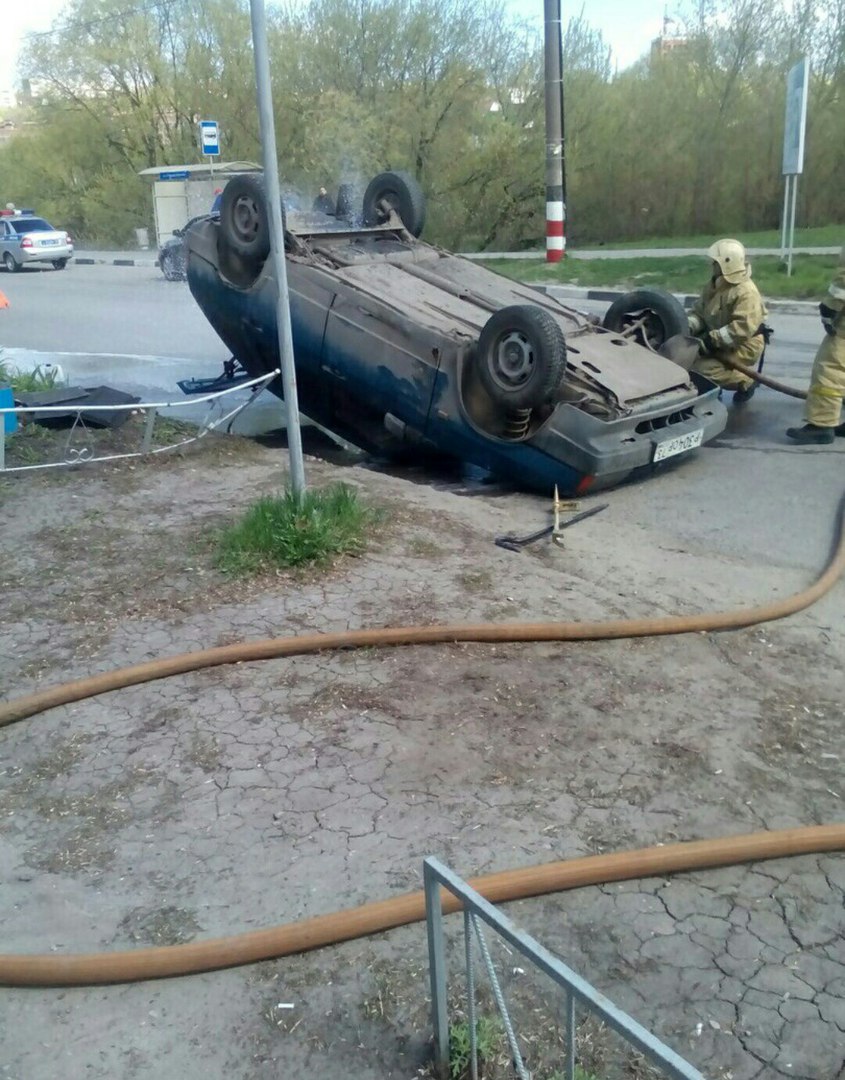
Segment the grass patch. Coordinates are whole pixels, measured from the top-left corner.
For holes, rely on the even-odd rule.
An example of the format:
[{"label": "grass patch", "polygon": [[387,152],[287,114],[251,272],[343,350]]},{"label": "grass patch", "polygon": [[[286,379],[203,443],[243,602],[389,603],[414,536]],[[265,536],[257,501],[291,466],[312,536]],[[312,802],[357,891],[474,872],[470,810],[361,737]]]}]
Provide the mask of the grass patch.
[{"label": "grass patch", "polygon": [[[470,1026],[468,1021],[462,1021],[452,1025],[449,1030],[449,1063],[451,1080],[465,1080],[470,1076],[471,1056]],[[481,1016],[476,1021],[476,1046],[480,1072],[484,1073],[484,1065],[494,1059],[504,1049],[505,1041],[504,1032],[500,1021],[496,1018]]]},{"label": "grass patch", "polygon": [[[572,258],[553,265],[541,260],[486,260],[484,265],[507,277],[529,283],[537,282],[571,284],[587,287],[631,289],[641,287],[656,287],[679,293],[698,294],[707,278],[708,265],[705,259],[697,256],[683,257],[652,257],[580,260]],[[822,299],[838,264],[837,256],[798,255],[793,258],[793,274],[789,278],[779,257],[763,256],[752,259],[754,281],[764,296],[775,298],[802,299]]]},{"label": "grass patch", "polygon": [[274,568],[324,563],[340,555],[363,552],[367,531],[381,517],[377,512],[361,503],[355,490],[344,484],[336,484],[324,489],[308,491],[301,498],[288,491],[279,496],[266,496],[250,507],[240,520],[219,536],[217,566],[225,572],[236,574],[255,573]]},{"label": "grass patch", "polygon": [[41,391],[54,389],[58,379],[58,370],[47,371],[38,366],[31,371],[21,372],[0,360],[0,384],[10,386],[15,391],[20,393]]},{"label": "grass patch", "polygon": [[[695,247],[708,248],[718,236],[714,233],[683,236],[661,236],[622,241],[606,240],[603,245],[589,244],[583,245],[585,249],[594,249],[603,246],[616,249],[627,249]],[[794,243],[796,247],[838,247],[842,245],[845,226],[836,224],[816,227],[796,228]],[[748,231],[740,231],[738,238],[748,247],[781,249],[781,229]],[[723,235],[738,235],[733,231],[728,229]]]}]

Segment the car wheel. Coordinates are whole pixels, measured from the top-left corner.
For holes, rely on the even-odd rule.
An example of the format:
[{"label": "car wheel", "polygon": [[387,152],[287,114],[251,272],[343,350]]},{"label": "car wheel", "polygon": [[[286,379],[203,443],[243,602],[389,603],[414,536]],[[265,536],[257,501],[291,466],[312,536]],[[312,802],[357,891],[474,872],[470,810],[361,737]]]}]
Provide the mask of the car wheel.
[{"label": "car wheel", "polygon": [[354,217],[354,186],[349,183],[341,183],[338,188],[336,204],[336,215],[337,219],[350,220]]},{"label": "car wheel", "polygon": [[21,268],[20,264],[18,264],[10,252],[5,252],[3,256],[3,262],[5,267],[8,272],[13,273],[18,272]]},{"label": "car wheel", "polygon": [[369,184],[365,192],[363,202],[363,217],[365,225],[372,226],[383,222],[389,217],[389,210],[394,210],[401,220],[406,230],[416,237],[420,235],[424,227],[426,215],[426,203],[424,193],[415,178],[405,171],[379,173]]},{"label": "car wheel", "polygon": [[682,304],[670,293],[657,289],[641,289],[625,294],[612,303],[604,317],[603,327],[619,334],[640,322],[643,340],[656,351],[668,340],[676,335],[689,333],[688,319]]},{"label": "car wheel", "polygon": [[64,258],[53,260],[52,264],[55,270],[64,270],[68,263],[68,259]]},{"label": "car wheel", "polygon": [[481,383],[495,403],[510,409],[532,409],[548,402],[561,382],[566,369],[566,345],[561,327],[548,312],[532,305],[515,305],[504,308],[492,315],[481,331],[478,346],[478,372]]},{"label": "car wheel", "polygon": [[262,177],[250,174],[233,177],[224,188],[220,212],[220,227],[222,239],[231,251],[243,258],[255,262],[263,261],[270,252],[270,226],[266,192]]},{"label": "car wheel", "polygon": [[181,280],[182,276],[180,272],[174,252],[170,250],[165,250],[160,255],[159,263],[163,274],[166,280],[170,282]]}]

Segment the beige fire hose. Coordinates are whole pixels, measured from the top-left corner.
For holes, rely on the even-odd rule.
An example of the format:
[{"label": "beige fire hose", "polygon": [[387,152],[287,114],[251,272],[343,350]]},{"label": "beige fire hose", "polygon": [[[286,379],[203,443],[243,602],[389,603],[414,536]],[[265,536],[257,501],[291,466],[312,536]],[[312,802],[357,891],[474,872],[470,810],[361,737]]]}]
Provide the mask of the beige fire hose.
[{"label": "beige fire hose", "polygon": [[755,381],[786,395],[803,400],[807,399],[807,392],[803,391],[763,374],[755,369],[728,358],[719,355],[718,359],[729,367],[747,376]]},{"label": "beige fire hose", "polygon": [[[200,973],[273,959],[371,935],[425,919],[424,894],[415,892],[351,909],[239,935],[194,943],[124,952],[81,955],[0,955],[0,986],[80,986],[138,981]],[[665,875],[669,873],[717,867],[781,857],[836,851],[845,848],[845,824],[756,833],[575,859],[492,874],[470,880],[469,884],[494,904],[607,882]],[[442,900],[444,912],[459,911],[460,902],[444,890]]]},{"label": "beige fire hose", "polygon": [[[788,598],[752,608],[708,614],[578,623],[490,624],[393,628],[310,635],[238,644],[171,657],[72,682],[0,706],[0,727],[52,708],[123,687],[212,666],[338,649],[453,642],[583,641],[732,630],[782,618],[810,606],[831,589],[845,569],[845,497],[839,505],[835,547],[828,565],[812,585]],[[422,894],[414,893],[349,910],[237,936],[183,945],[124,952],[72,956],[0,955],[0,985],[29,986],[90,985],[177,976],[242,965],[366,936],[424,918]],[[694,842],[554,863],[485,876],[470,883],[492,902],[503,902],[588,885],[780,857],[845,849],[845,823]],[[457,904],[447,897],[444,910],[455,910]]]}]

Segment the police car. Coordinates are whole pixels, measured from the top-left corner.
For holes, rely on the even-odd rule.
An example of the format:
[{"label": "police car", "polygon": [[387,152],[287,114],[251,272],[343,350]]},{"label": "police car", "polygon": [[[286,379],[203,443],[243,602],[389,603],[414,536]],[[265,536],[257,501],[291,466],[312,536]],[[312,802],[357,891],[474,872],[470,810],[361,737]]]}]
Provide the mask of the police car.
[{"label": "police car", "polygon": [[74,253],[72,239],[66,231],[54,229],[45,219],[38,217],[32,209],[18,209],[10,205],[0,211],[0,257],[7,272],[19,272],[25,265],[48,263],[58,270],[64,269]]}]

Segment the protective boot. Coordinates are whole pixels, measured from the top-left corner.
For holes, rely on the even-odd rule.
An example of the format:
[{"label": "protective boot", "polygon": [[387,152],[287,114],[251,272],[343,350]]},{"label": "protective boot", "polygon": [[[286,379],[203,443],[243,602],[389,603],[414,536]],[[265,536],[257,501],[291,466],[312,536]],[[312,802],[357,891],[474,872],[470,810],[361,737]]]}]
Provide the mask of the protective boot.
[{"label": "protective boot", "polygon": [[841,437],[845,437],[845,422],[836,427],[834,430],[835,435]]},{"label": "protective boot", "polygon": [[[834,434],[845,434],[845,430],[841,431],[830,427],[821,427],[808,423],[801,427],[787,429],[786,435],[795,442],[803,444],[828,444],[834,442]],[[844,430],[845,425],[841,425]]]},{"label": "protective boot", "polygon": [[732,400],[734,404],[744,404],[751,400],[756,392],[758,386],[758,382],[752,382],[751,385],[743,389],[739,389],[734,392]]}]

